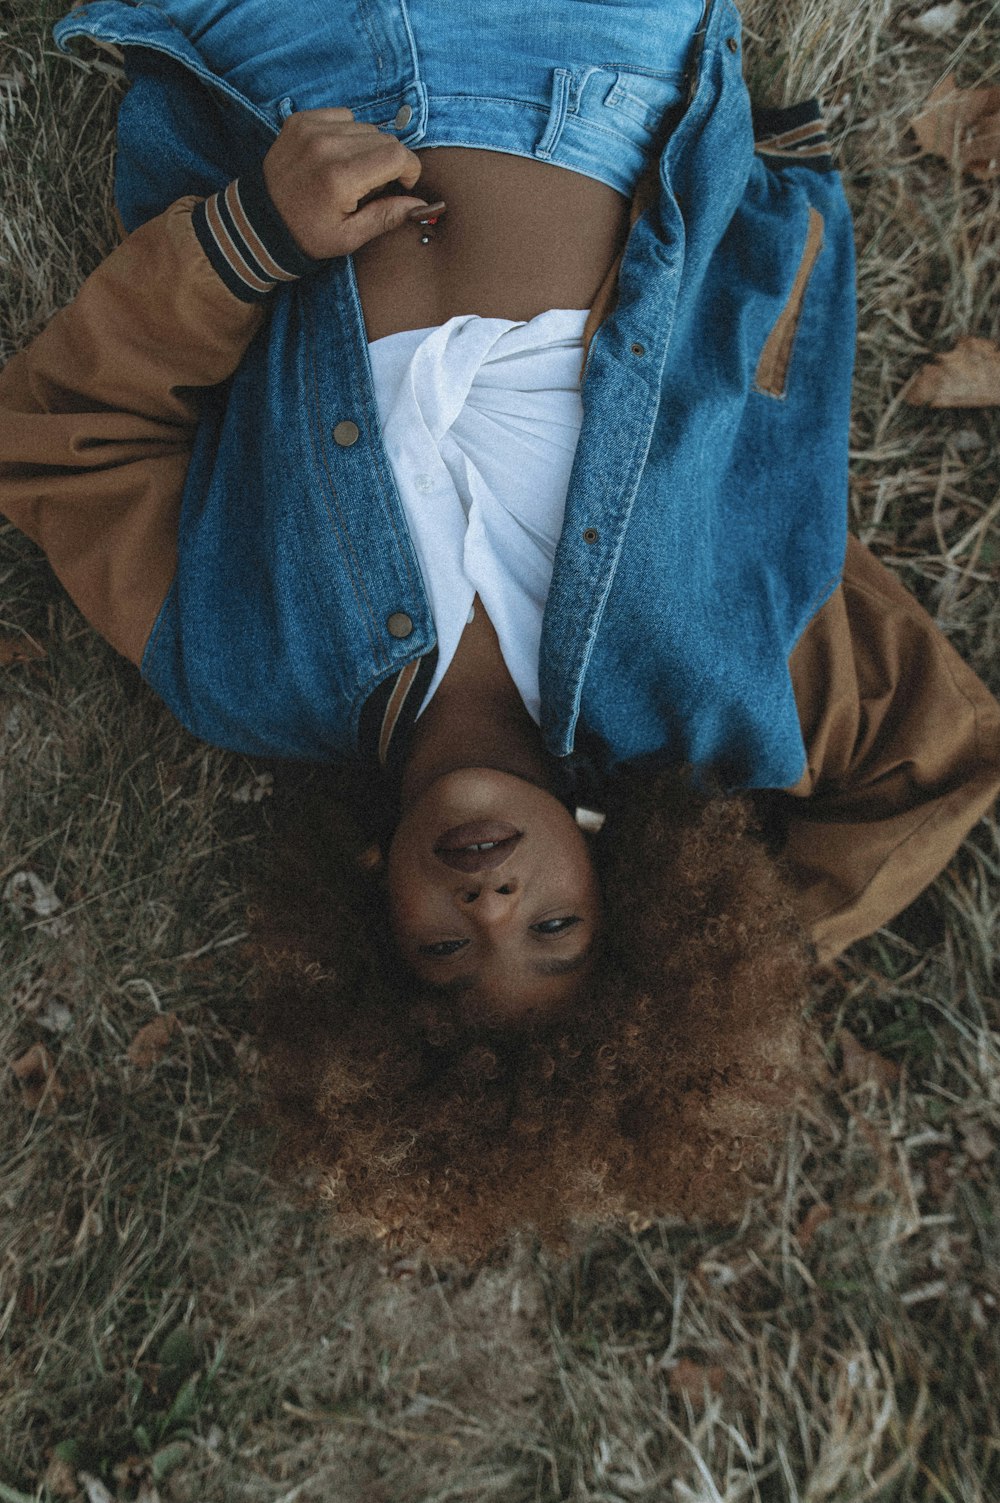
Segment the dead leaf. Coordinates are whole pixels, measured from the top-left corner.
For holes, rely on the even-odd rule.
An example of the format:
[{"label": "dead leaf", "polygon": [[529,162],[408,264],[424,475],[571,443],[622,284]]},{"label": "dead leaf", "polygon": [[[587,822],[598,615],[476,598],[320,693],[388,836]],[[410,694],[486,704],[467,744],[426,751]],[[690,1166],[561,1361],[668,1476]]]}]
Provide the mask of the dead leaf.
[{"label": "dead leaf", "polygon": [[949,74],[932,92],[924,109],[909,122],[923,151],[957,163],[962,170],[983,181],[1000,173],[1000,86],[965,89],[956,88],[953,75]]},{"label": "dead leaf", "polygon": [[705,1401],[706,1391],[716,1395],[721,1391],[726,1375],[725,1368],[719,1365],[704,1366],[688,1358],[681,1358],[668,1370],[667,1377],[668,1386],[671,1392],[678,1396],[685,1396],[694,1404],[703,1405]]},{"label": "dead leaf", "polygon": [[149,1458],[133,1453],[112,1467],[112,1474],[116,1482],[125,1487],[131,1488],[137,1485],[148,1475],[149,1467]]},{"label": "dead leaf", "polygon": [[951,1153],[945,1148],[929,1158],[925,1166],[925,1173],[927,1188],[932,1197],[939,1202],[944,1200],[951,1189],[954,1177]]},{"label": "dead leaf", "polygon": [[46,1116],[54,1115],[65,1095],[65,1088],[60,1081],[52,1057],[44,1044],[36,1043],[11,1064],[12,1071],[21,1084],[23,1104],[30,1110],[38,1109]]},{"label": "dead leaf", "polygon": [[70,1462],[59,1456],[53,1456],[47,1468],[44,1478],[45,1484],[54,1497],[61,1498],[75,1499],[79,1492],[74,1469]]},{"label": "dead leaf", "polygon": [[241,1036],[233,1047],[239,1073],[244,1076],[256,1076],[260,1071],[262,1059],[261,1053],[246,1036]]},{"label": "dead leaf", "polygon": [[55,998],[49,998],[35,1014],[35,1022],[49,1031],[58,1034],[67,1032],[72,1026],[73,1015],[70,1009],[66,1004]]},{"label": "dead leaf", "polygon": [[832,1218],[833,1212],[830,1206],[823,1202],[816,1202],[807,1212],[799,1226],[796,1236],[801,1247],[805,1249],[810,1246],[819,1227],[824,1224]]},{"label": "dead leaf", "polygon": [[46,1308],[46,1300],[44,1295],[40,1296],[37,1285],[32,1279],[21,1287],[18,1292],[18,1302],[21,1313],[32,1321],[40,1319]]},{"label": "dead leaf", "polygon": [[838,1037],[842,1053],[842,1071],[849,1085],[854,1086],[868,1082],[873,1082],[887,1091],[898,1082],[901,1072],[899,1065],[875,1052],[865,1048],[846,1029],[842,1029]]},{"label": "dead leaf", "polygon": [[27,922],[31,914],[43,921],[38,925],[44,932],[59,936],[68,932],[70,926],[66,918],[60,914],[62,903],[52,886],[45,883],[33,871],[19,871],[12,874],[3,888],[3,898],[23,921]]},{"label": "dead leaf", "polygon": [[269,772],[263,772],[255,776],[235,790],[230,796],[232,801],[240,803],[258,803],[264,798],[273,794],[273,774]]},{"label": "dead leaf", "polygon": [[111,1494],[100,1479],[85,1471],[80,1470],[78,1477],[85,1490],[87,1503],[116,1503]]},{"label": "dead leaf", "polygon": [[17,663],[34,661],[47,657],[46,650],[29,636],[24,634],[19,636],[0,636],[0,667],[7,667]]},{"label": "dead leaf", "polygon": [[127,1057],[130,1063],[142,1069],[149,1069],[161,1058],[174,1034],[180,1030],[180,1024],[176,1014],[171,1013],[158,1016],[140,1029],[134,1037],[127,1051]]},{"label": "dead leaf", "polygon": [[986,1162],[992,1154],[995,1146],[991,1135],[986,1127],[980,1123],[973,1123],[961,1129],[964,1149],[972,1159],[979,1163]]},{"label": "dead leaf", "polygon": [[946,35],[955,30],[964,18],[966,7],[961,0],[953,0],[949,3],[935,5],[918,17],[905,23],[906,29],[919,32],[925,35],[936,37]]},{"label": "dead leaf", "polygon": [[915,524],[908,534],[908,542],[912,544],[920,543],[936,537],[938,527],[943,535],[951,527],[962,518],[963,512],[959,507],[941,509],[936,516],[924,517]]},{"label": "dead leaf", "polygon": [[901,393],[902,399],[910,405],[924,405],[936,408],[1000,407],[1000,346],[988,339],[963,335],[952,350],[942,353],[918,370]]}]

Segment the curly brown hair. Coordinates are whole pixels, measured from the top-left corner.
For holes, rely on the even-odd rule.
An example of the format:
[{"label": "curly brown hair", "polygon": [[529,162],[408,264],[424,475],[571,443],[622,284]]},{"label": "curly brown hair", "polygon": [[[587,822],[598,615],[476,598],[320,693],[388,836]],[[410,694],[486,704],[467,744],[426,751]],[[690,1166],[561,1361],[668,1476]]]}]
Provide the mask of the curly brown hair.
[{"label": "curly brown hair", "polygon": [[339,1234],[383,1237],[390,1247],[476,1263],[498,1250],[516,1228],[533,1228],[546,1247],[565,1253],[582,1230],[669,1213],[728,1221],[739,1214],[816,1065],[801,1022],[813,955],[748,797],[696,791],[687,770],[622,773],[608,799],[608,818],[594,851],[605,907],[604,941],[595,971],[570,1011],[505,1027],[429,995],[394,960],[379,872],[363,869],[371,829],[336,789],[314,785],[280,818],[260,898],[250,911],[259,976],[254,1021],[265,1063],[263,1121],[279,1130],[272,1168],[284,1181],[305,1174]]}]

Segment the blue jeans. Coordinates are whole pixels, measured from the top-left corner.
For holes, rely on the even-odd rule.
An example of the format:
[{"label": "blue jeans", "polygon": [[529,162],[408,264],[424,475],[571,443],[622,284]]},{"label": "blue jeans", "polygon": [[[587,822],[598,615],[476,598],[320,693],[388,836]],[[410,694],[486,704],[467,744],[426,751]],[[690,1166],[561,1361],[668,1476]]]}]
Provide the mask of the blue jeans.
[{"label": "blue jeans", "polygon": [[278,121],[293,111],[344,105],[361,121],[391,132],[411,149],[439,146],[481,147],[549,162],[601,180],[628,197],[646,165],[657,158],[680,104],[686,63],[704,0],[572,0],[449,0],[358,0],[354,3],[277,3],[273,0],[234,0],[222,7],[202,0],[160,0],[160,7],[191,41],[216,73]]}]

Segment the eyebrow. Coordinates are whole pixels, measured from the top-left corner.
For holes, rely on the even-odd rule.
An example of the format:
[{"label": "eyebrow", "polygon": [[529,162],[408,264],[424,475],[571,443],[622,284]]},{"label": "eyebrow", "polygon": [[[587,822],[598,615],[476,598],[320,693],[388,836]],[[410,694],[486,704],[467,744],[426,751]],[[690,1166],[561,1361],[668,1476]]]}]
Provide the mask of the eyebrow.
[{"label": "eyebrow", "polygon": [[533,973],[542,976],[560,976],[574,972],[582,968],[591,956],[593,947],[589,946],[575,957],[547,960],[535,963],[530,968]]},{"label": "eyebrow", "polygon": [[[556,977],[569,974],[583,968],[594,952],[591,944],[576,956],[535,962],[529,969],[532,974],[548,977]],[[436,995],[452,996],[467,992],[475,986],[478,978],[467,974],[456,977],[445,982],[424,982],[425,986]]]}]

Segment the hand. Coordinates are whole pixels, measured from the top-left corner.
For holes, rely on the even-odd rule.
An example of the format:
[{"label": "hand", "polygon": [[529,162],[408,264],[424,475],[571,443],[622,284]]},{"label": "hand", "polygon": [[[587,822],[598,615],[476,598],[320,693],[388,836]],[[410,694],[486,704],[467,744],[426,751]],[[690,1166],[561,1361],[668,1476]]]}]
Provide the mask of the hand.
[{"label": "hand", "polygon": [[397,179],[405,189],[413,189],[422,171],[419,158],[395,138],[374,125],[356,122],[350,109],[339,107],[307,110],[289,116],[263,162],[264,183],[274,205],[296,243],[305,254],[319,260],[350,254],[372,239],[401,225],[414,207],[427,207],[423,199],[396,194],[375,197],[386,185]]}]

